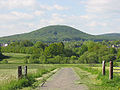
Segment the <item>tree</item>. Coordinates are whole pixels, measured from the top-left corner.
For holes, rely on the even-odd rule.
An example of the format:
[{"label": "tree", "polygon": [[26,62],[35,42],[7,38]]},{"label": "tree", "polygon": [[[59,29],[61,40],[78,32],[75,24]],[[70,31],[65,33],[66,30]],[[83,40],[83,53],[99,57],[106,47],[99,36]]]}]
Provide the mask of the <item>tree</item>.
[{"label": "tree", "polygon": [[88,63],[88,57],[87,59],[88,52],[85,52],[84,54],[79,57],[79,62],[82,63]]},{"label": "tree", "polygon": [[112,61],[116,59],[116,58],[115,54],[109,54],[107,55],[106,55],[102,57],[104,61],[105,60],[107,62],[109,62],[111,59]]},{"label": "tree", "polygon": [[88,47],[86,45],[82,45],[80,49],[79,53],[81,56],[84,52],[88,51]]},{"label": "tree", "polygon": [[54,43],[52,44],[51,44],[47,47],[46,47],[44,52],[46,56],[51,57],[58,55],[58,51],[57,53],[58,49],[57,51],[58,46]]},{"label": "tree", "polygon": [[1,51],[1,46],[0,48],[0,62],[4,57],[4,56]]},{"label": "tree", "polygon": [[20,41],[20,46],[23,47],[28,47],[33,46],[33,43],[31,41],[25,40],[24,41]]},{"label": "tree", "polygon": [[88,63],[98,63],[98,57],[96,53],[94,52],[90,52],[87,57],[88,61]]},{"label": "tree", "polygon": [[43,64],[47,63],[47,57],[45,55],[41,55],[39,58],[41,64],[42,63]]},{"label": "tree", "polygon": [[87,43],[86,41],[87,48],[88,46],[88,51],[90,52],[98,50],[101,46],[99,43],[96,43],[92,41],[88,41]]},{"label": "tree", "polygon": [[77,60],[77,57],[75,56],[71,56],[71,60]]},{"label": "tree", "polygon": [[62,54],[64,51],[64,45],[61,41],[60,43],[56,43],[58,47],[57,51],[58,50],[57,52],[60,54]]},{"label": "tree", "polygon": [[33,45],[37,48],[42,48],[44,51],[45,47],[47,47],[47,44],[46,44],[42,42],[39,41],[37,42]]},{"label": "tree", "polygon": [[64,49],[64,55],[67,57],[72,57],[70,56],[75,55],[75,53],[70,49]]},{"label": "tree", "polygon": [[116,54],[117,52],[118,51],[114,48],[111,48],[109,49],[111,54]]},{"label": "tree", "polygon": [[117,59],[120,59],[120,50],[119,48],[117,55]]},{"label": "tree", "polygon": [[40,56],[37,54],[32,54],[29,59],[29,63],[40,63],[39,58]]},{"label": "tree", "polygon": [[63,58],[60,56],[58,55],[54,57],[54,58],[57,64],[58,62],[60,64],[62,62]]},{"label": "tree", "polygon": [[63,43],[53,43],[51,44],[47,47],[46,47],[44,52],[46,56],[52,57],[58,55],[62,54],[64,51],[64,47]]}]

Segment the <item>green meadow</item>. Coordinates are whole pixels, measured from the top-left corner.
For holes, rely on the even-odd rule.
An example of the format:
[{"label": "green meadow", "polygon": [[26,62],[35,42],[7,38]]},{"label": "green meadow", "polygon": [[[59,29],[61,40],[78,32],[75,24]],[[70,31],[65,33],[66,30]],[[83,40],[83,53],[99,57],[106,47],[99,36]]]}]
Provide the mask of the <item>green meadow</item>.
[{"label": "green meadow", "polygon": [[[109,67],[110,66],[106,66],[106,76],[102,76],[102,64],[24,64],[24,60],[26,55],[29,55],[27,54],[9,53],[5,53],[3,54],[10,57],[6,59],[8,62],[8,64],[0,64],[0,90],[15,90],[20,89],[25,90],[34,89],[44,80],[39,81],[39,82],[35,80],[36,78],[41,77],[42,77],[43,74],[46,74],[57,68],[72,67],[73,69],[77,74],[80,78],[80,80],[76,82],[79,84],[84,84],[88,86],[90,90],[118,90],[118,89],[120,86],[120,79],[118,75],[119,74],[114,74],[114,78],[113,80],[109,80]],[[17,75],[18,71],[17,70],[18,66],[24,66],[27,65],[28,67],[28,79],[26,79],[18,80],[18,76]],[[114,67],[114,69],[119,69],[119,67]],[[24,85],[25,83],[29,83],[28,85]],[[108,65],[110,63],[106,64]],[[24,74],[24,69],[23,72]],[[19,60],[19,64],[18,62]],[[45,79],[47,79],[46,77]],[[119,66],[119,63],[118,64]]]}]

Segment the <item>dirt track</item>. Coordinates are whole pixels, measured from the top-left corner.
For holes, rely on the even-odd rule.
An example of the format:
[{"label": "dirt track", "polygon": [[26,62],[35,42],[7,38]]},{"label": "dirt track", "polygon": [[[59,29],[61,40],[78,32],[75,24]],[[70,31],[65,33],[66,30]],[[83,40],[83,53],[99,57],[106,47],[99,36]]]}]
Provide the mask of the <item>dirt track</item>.
[{"label": "dirt track", "polygon": [[50,80],[48,80],[42,87],[41,86],[39,90],[88,90],[87,86],[86,86],[82,84],[77,84],[77,80],[79,80],[79,78],[75,73],[72,68],[63,68],[54,75],[53,76]]}]

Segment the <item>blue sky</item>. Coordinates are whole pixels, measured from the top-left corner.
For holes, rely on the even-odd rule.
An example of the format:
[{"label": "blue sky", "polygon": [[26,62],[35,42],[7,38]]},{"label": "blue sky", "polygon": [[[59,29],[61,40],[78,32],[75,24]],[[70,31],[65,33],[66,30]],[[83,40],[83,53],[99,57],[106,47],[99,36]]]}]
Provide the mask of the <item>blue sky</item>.
[{"label": "blue sky", "polygon": [[16,34],[24,33],[33,31],[37,29],[41,28],[45,26],[52,25],[66,25],[71,26],[80,30],[87,33],[96,35],[106,33],[120,33],[120,1],[118,0],[0,0],[0,37],[5,36]]}]

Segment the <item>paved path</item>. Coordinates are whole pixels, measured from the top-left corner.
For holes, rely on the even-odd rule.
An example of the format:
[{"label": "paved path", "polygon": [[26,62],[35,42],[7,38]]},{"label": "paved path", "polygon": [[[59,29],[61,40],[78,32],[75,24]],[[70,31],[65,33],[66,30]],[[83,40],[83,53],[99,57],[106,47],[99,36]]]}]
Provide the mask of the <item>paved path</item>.
[{"label": "paved path", "polygon": [[39,90],[88,90],[87,86],[86,86],[82,84],[77,84],[76,81],[80,79],[79,78],[75,73],[72,68],[63,68],[60,70],[54,75],[53,76],[51,80],[48,80],[42,87],[41,86]]}]

